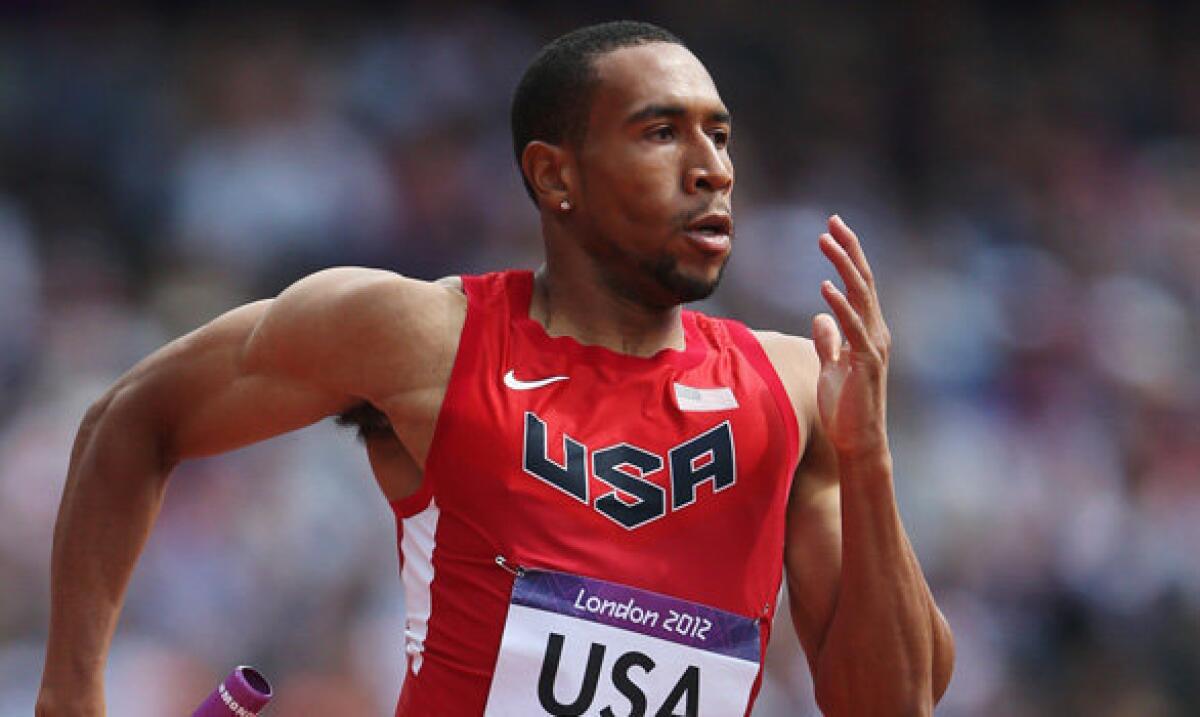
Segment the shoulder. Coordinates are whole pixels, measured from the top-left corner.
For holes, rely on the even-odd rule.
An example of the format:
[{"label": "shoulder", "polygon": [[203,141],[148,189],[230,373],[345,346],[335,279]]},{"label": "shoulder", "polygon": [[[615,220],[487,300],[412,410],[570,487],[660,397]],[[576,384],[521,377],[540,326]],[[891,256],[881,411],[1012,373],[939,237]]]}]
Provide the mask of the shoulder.
[{"label": "shoulder", "polygon": [[432,313],[435,318],[446,312],[452,314],[465,311],[466,301],[458,277],[450,277],[433,282],[414,279],[386,270],[357,267],[336,267],[316,272],[301,279],[283,291],[277,299],[281,308],[310,313],[356,312],[344,314],[343,319],[353,319],[361,315],[371,319],[381,312],[390,315],[396,312]]},{"label": "shoulder", "polygon": [[816,408],[816,383],[819,372],[819,362],[813,342],[809,339],[790,335],[775,331],[751,330],[752,334],[759,342],[787,392],[797,416],[802,434],[810,424]]},{"label": "shoulder", "polygon": [[[777,370],[781,370],[785,367],[791,367],[793,371],[797,370],[800,364],[813,368],[820,366],[812,339],[790,335],[776,331],[751,329],[751,332],[760,343]],[[810,378],[815,378],[815,374],[811,374]]]},{"label": "shoulder", "polygon": [[415,332],[427,338],[443,333],[457,335],[466,311],[466,296],[448,279],[432,282],[412,279],[390,271],[357,267],[337,267],[317,272],[301,279],[283,291],[276,300],[271,314],[285,324],[312,328],[323,334],[360,334],[364,332],[390,334]]},{"label": "shoulder", "polygon": [[411,375],[410,365],[452,361],[466,312],[467,300],[456,280],[422,281],[384,270],[355,267],[337,267],[316,272],[295,282],[274,299],[255,330],[249,358],[261,360],[299,373],[336,366],[361,373],[368,382],[389,375]]}]

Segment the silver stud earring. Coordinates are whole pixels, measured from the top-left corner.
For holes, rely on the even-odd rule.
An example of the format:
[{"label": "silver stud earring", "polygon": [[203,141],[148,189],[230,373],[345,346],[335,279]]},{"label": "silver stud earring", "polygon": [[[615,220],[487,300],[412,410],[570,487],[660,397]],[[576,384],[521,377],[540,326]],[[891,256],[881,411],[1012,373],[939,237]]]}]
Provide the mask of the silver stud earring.
[{"label": "silver stud earring", "polygon": [[566,212],[570,211],[571,207],[569,200],[564,199],[560,201],[559,207],[561,211]]}]

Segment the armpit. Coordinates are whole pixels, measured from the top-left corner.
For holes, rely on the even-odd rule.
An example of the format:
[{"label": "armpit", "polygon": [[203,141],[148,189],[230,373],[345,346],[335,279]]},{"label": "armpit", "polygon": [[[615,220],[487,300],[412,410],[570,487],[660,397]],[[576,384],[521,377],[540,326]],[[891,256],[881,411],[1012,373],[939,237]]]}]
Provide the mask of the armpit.
[{"label": "armpit", "polygon": [[345,427],[356,427],[358,438],[364,442],[373,437],[389,434],[394,431],[387,415],[368,402],[364,401],[340,413],[336,418],[337,425]]}]

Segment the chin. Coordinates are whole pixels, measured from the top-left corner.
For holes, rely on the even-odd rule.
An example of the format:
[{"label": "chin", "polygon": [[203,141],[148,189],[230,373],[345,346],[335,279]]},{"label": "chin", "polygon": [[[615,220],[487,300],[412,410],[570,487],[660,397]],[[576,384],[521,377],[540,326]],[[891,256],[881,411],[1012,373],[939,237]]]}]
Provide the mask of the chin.
[{"label": "chin", "polygon": [[714,274],[684,271],[680,268],[677,261],[671,260],[658,263],[654,268],[654,275],[658,285],[675,298],[677,304],[689,303],[706,299],[714,293],[720,282],[726,265],[724,260]]}]

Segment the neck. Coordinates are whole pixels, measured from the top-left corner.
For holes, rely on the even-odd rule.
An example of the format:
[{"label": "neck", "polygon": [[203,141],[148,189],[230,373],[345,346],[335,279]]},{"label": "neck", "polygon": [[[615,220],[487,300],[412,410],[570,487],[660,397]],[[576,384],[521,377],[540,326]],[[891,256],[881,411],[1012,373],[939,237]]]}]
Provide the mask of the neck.
[{"label": "neck", "polygon": [[661,309],[648,307],[621,295],[604,281],[594,263],[590,261],[571,262],[570,268],[548,255],[546,263],[535,273],[533,294],[530,307],[530,317],[540,323],[550,336],[570,336],[583,344],[601,346],[622,354],[645,357],[651,356],[665,348],[684,349],[685,341],[679,305]]}]

